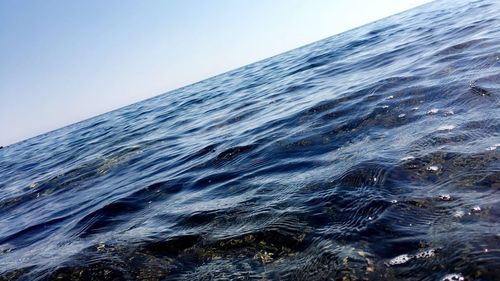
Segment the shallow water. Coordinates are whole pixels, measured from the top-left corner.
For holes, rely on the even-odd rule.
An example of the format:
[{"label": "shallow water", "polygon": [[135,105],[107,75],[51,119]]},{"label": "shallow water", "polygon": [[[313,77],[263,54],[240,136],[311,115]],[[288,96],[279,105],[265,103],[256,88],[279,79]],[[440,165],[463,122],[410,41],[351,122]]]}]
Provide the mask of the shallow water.
[{"label": "shallow water", "polygon": [[106,114],[0,149],[0,280],[412,280],[442,280],[449,278],[472,280],[500,279],[500,163],[499,159],[500,135],[500,2],[487,0],[470,2],[438,1],[409,11]]}]

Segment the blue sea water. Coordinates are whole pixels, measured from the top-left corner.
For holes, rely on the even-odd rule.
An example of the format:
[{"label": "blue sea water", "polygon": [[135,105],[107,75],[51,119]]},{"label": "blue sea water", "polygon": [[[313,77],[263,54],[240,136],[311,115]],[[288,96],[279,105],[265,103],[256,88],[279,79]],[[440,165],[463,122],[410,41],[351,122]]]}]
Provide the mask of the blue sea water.
[{"label": "blue sea water", "polygon": [[498,150],[500,146],[500,3],[494,0],[468,1],[437,1],[209,79],[4,148],[0,150],[0,280],[488,280],[500,280],[500,164]]}]

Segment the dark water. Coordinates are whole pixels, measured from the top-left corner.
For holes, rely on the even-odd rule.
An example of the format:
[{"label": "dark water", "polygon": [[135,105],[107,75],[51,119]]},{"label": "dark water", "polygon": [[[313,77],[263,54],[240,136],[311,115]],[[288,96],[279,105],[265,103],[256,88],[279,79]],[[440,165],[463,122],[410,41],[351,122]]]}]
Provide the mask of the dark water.
[{"label": "dark water", "polygon": [[470,280],[500,280],[500,165],[498,148],[500,144],[500,3],[488,0],[471,2],[439,1],[165,94],[5,148],[0,151],[0,280],[405,280],[443,280],[450,274]]}]

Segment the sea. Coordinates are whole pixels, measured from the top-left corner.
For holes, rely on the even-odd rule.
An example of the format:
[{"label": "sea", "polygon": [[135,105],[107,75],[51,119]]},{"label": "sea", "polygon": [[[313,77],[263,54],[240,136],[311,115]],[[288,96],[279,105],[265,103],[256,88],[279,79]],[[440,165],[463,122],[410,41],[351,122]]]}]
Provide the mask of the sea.
[{"label": "sea", "polygon": [[463,1],[439,0],[158,96],[0,149],[0,280],[375,280],[500,280],[500,2],[495,0]]}]

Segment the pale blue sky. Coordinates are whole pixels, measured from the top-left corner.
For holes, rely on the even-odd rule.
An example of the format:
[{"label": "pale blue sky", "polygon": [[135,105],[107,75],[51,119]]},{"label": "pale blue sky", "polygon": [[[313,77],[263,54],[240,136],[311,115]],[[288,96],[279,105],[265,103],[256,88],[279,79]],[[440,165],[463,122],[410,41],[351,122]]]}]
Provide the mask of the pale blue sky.
[{"label": "pale blue sky", "polygon": [[424,0],[244,0],[163,0],[105,0],[43,0],[0,0],[0,145],[7,145],[174,89],[327,37],[428,2]]}]

